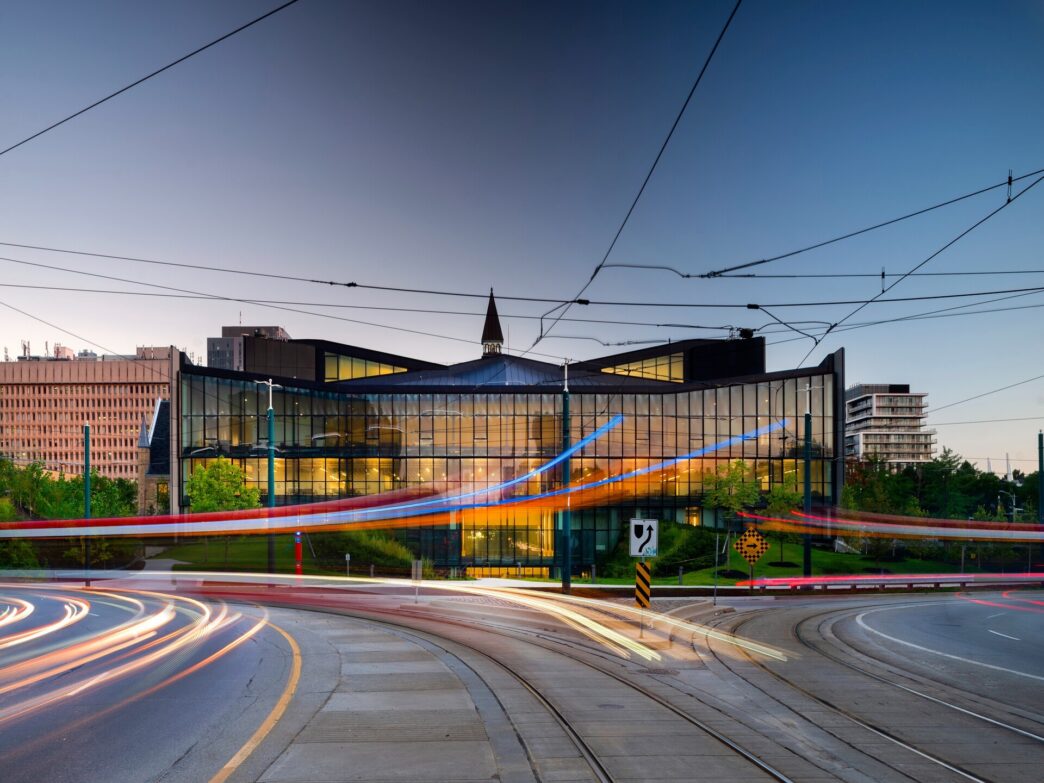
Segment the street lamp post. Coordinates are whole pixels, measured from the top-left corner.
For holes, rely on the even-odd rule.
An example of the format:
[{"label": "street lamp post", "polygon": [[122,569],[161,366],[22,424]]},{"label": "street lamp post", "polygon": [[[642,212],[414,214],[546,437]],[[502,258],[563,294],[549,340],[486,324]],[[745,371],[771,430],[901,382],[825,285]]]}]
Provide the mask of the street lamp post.
[{"label": "street lamp post", "polygon": [[84,429],[84,517],[86,530],[84,556],[85,586],[90,587],[91,538],[89,534],[89,521],[91,517],[91,487],[90,464],[90,427],[89,422],[84,422]]},{"label": "street lamp post", "polygon": [[[812,385],[808,383],[806,387],[806,410],[804,416],[804,499],[803,508],[806,515],[811,514],[812,506],[811,476],[812,432],[811,397]],[[811,578],[812,570],[811,535],[806,532],[803,536],[803,575]]]},{"label": "street lamp post", "polygon": [[1038,520],[1040,524],[1044,524],[1044,429],[1038,432]]},{"label": "street lamp post", "polygon": [[[267,462],[268,484],[268,500],[267,504],[269,508],[275,508],[275,429],[273,399],[273,388],[281,388],[279,384],[275,384],[271,378],[266,381],[256,381],[260,385],[268,386],[267,428],[268,434]],[[268,573],[275,573],[275,536],[270,532],[267,536],[267,563]],[[267,524],[271,525],[270,517]]]},{"label": "street lamp post", "polygon": [[[571,497],[566,491],[566,505],[562,513],[562,529],[561,533],[562,545],[562,593],[569,593],[571,589],[571,516],[570,509]],[[568,360],[564,366],[564,382],[562,399],[563,411],[562,439],[563,451],[567,452],[571,447],[570,396],[568,385]],[[568,487],[570,483],[570,460],[567,455],[562,463],[563,477],[563,487]]]},{"label": "street lamp post", "polygon": [[1011,522],[1015,523],[1017,512],[1024,510],[1017,507],[1017,497],[1014,493],[1003,490],[998,490],[998,509],[1002,511],[1003,507],[1000,496],[1003,495],[1007,495],[1011,500]]}]

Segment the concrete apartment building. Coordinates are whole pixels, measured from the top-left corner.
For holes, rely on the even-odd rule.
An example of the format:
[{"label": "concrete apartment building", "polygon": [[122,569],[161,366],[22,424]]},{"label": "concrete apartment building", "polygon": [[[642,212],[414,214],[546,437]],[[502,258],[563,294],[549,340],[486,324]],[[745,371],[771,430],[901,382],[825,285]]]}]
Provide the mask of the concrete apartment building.
[{"label": "concrete apartment building", "polygon": [[281,326],[239,326],[223,326],[220,337],[207,337],[207,366],[213,368],[242,371],[260,348],[270,350],[273,344],[288,342],[292,338]]},{"label": "concrete apartment building", "polygon": [[81,473],[84,461],[83,424],[91,423],[91,465],[104,477],[138,479],[140,424],[153,419],[157,399],[169,399],[172,362],[180,353],[172,347],[138,347],[135,357],[101,356],[85,351],[75,355],[69,348],[58,346],[47,356],[30,356],[27,347],[17,360],[0,362],[0,454],[21,465],[39,461],[49,472]]},{"label": "concrete apartment building", "polygon": [[933,458],[935,447],[935,431],[923,427],[928,393],[911,392],[909,385],[893,384],[858,384],[847,389],[845,393],[845,458],[851,460],[880,459],[896,470],[912,465],[928,462]]}]

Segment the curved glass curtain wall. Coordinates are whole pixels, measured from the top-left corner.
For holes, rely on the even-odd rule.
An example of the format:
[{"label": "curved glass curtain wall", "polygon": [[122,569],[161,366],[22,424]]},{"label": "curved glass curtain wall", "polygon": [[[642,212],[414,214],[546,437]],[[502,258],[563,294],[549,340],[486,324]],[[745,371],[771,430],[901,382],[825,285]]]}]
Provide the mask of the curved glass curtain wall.
[{"label": "curved glass curtain wall", "polygon": [[[561,393],[451,393],[347,394],[285,387],[274,394],[277,505],[370,494],[438,482],[491,485],[525,474],[561,451]],[[642,394],[606,394],[577,391],[571,395],[571,433],[574,442],[621,413],[625,421],[571,459],[571,481],[575,484],[624,473],[688,453],[785,419],[782,430],[694,459],[670,476],[638,479],[637,497],[616,508],[574,510],[574,560],[588,564],[615,546],[622,522],[635,512],[681,522],[697,522],[705,478],[732,460],[745,459],[763,490],[780,483],[799,491],[803,488],[803,419],[807,382],[812,385],[813,443],[812,484],[816,500],[835,501],[830,495],[834,459],[833,376],[828,374],[698,390]],[[219,455],[241,464],[248,480],[267,495],[266,391],[249,382],[183,373],[181,388],[181,435],[182,483],[194,468]],[[494,509],[464,513],[449,530],[421,530],[417,535],[423,551],[440,565],[545,566],[554,563],[554,515],[549,512]],[[555,488],[562,477],[554,470],[514,489],[515,495],[534,494]]]}]

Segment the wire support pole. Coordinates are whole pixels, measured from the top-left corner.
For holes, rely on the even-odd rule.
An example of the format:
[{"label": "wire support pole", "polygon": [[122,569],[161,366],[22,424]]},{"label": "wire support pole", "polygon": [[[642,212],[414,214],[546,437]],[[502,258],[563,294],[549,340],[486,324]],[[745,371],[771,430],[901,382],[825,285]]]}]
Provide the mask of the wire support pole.
[{"label": "wire support pole", "polygon": [[[275,459],[275,426],[273,400],[273,388],[280,388],[280,384],[275,384],[271,378],[266,381],[257,381],[256,384],[268,386],[267,427],[267,464],[268,482],[267,504],[268,508],[274,508],[276,504]],[[273,575],[276,571],[275,536],[270,532],[267,536],[267,572]],[[266,522],[266,526],[271,524],[270,518]]]},{"label": "wire support pole", "polygon": [[[571,590],[571,572],[572,568],[571,555],[571,519],[570,498],[567,492],[565,508],[561,511],[561,542],[562,592],[568,594]],[[571,447],[571,433],[570,394],[568,384],[568,361],[564,366],[564,379],[562,397],[562,442],[563,452],[568,454]],[[567,455],[562,464],[562,484],[563,488],[569,487],[571,478],[571,460]]]},{"label": "wire support pole", "polygon": [[90,587],[91,536],[89,534],[89,521],[91,517],[91,478],[90,455],[90,422],[84,422],[84,516],[88,534],[84,538],[84,562],[85,586]]},{"label": "wire support pole", "polygon": [[[811,480],[812,464],[812,443],[811,384],[806,388],[806,411],[804,417],[804,499],[803,508],[806,515],[810,514],[812,509],[812,484]],[[811,534],[805,533],[802,540],[803,546],[803,576],[810,577],[812,572]]]}]

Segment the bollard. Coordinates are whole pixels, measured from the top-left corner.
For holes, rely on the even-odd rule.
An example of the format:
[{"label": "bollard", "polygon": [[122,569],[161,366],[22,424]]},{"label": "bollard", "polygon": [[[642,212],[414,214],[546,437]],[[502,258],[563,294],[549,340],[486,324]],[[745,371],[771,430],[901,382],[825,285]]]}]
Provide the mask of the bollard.
[{"label": "bollard", "polygon": [[681,586],[683,585],[683,567],[679,565],[678,570],[678,585]]},{"label": "bollard", "polygon": [[373,578],[375,572],[373,563],[371,563],[370,566],[370,570],[369,572],[370,578]]},{"label": "bollard", "polygon": [[591,583],[596,585],[597,581],[596,565],[592,563],[591,568]]}]

